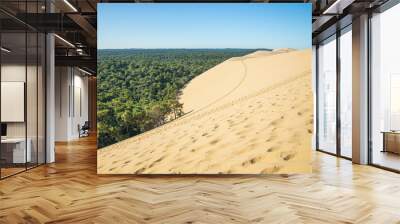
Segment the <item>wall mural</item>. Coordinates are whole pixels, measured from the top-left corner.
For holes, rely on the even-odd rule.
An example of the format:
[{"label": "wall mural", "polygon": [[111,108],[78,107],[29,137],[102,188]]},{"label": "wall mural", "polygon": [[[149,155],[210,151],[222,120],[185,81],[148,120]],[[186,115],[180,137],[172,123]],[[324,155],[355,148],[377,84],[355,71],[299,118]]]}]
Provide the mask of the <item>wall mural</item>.
[{"label": "wall mural", "polygon": [[98,153],[98,174],[246,174],[301,173],[311,172],[311,144],[313,129],[313,102],[311,72],[311,4],[185,4],[99,4],[98,9]]}]

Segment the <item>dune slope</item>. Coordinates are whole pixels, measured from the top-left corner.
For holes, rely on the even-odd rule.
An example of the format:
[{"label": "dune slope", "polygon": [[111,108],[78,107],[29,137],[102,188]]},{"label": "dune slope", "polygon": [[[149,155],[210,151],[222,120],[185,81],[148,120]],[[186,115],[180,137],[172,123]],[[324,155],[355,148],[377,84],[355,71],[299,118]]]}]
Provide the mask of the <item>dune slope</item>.
[{"label": "dune slope", "polygon": [[311,172],[311,138],[313,119],[313,112],[311,84],[311,49],[298,51],[290,49],[281,50],[256,52],[242,57],[231,58],[193,79],[182,92],[181,101],[187,114],[179,119],[142,134],[98,150],[98,174],[218,174],[222,173],[237,174],[288,173]]}]

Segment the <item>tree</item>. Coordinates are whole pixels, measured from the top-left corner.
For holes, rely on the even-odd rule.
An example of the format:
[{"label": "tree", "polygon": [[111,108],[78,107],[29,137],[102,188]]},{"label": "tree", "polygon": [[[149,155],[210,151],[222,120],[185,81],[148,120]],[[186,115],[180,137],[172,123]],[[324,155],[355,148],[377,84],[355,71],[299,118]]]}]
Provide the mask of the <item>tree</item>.
[{"label": "tree", "polygon": [[218,50],[214,49],[196,50],[185,49],[151,50],[123,49],[119,50],[98,50],[98,144],[100,148],[144,132],[164,124],[183,115],[183,106],[179,101],[180,92],[190,80],[218,64],[232,57],[242,56],[255,50],[237,49],[230,49]]}]

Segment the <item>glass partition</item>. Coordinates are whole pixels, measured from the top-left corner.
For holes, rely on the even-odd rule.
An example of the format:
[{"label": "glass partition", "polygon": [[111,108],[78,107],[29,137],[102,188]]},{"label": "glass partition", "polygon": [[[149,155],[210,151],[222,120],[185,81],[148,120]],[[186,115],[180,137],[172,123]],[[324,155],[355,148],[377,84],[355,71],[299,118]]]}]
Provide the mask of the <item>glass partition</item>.
[{"label": "glass partition", "polygon": [[334,35],[319,45],[318,50],[318,120],[318,149],[324,151],[331,153],[336,153],[336,36]]},{"label": "glass partition", "polygon": [[27,77],[26,96],[27,126],[27,150],[31,152],[29,153],[30,159],[27,164],[27,168],[33,167],[37,165],[38,155],[38,143],[37,139],[38,129],[38,106],[37,108],[38,102],[38,90],[37,86],[38,82],[38,54],[37,56],[38,50],[37,46],[38,44],[38,37],[37,33],[33,32],[28,32],[27,35]]},{"label": "glass partition", "polygon": [[1,174],[3,178],[25,170],[26,168],[26,163],[31,161],[31,152],[26,140],[26,104],[26,82],[27,68],[26,63],[27,59],[26,42],[27,41],[25,32],[6,33],[2,32],[1,37],[2,54],[1,61],[1,105],[0,109],[1,113],[1,127],[2,131],[1,142],[1,161],[2,159]]},{"label": "glass partition", "polygon": [[341,31],[340,42],[340,102],[340,151],[341,155],[348,158],[352,158],[352,33],[351,26],[349,26]]},{"label": "glass partition", "polygon": [[371,111],[370,115],[371,125],[371,135],[372,145],[370,157],[372,163],[376,165],[396,170],[400,170],[400,94],[400,66],[398,54],[400,51],[400,34],[397,29],[400,18],[400,4],[399,4],[379,14],[374,15],[371,20],[372,59],[371,86]]},{"label": "glass partition", "polygon": [[[0,103],[1,136],[0,153],[0,178],[4,178],[37,166],[37,165],[45,163],[45,62],[46,55],[45,48],[46,41],[44,34],[30,26],[10,16],[0,12],[0,45],[1,49],[0,66],[0,88],[1,92]],[[39,13],[43,11],[43,1],[21,1],[16,5],[12,2],[1,2],[0,7],[5,6],[17,9],[17,13]]]}]

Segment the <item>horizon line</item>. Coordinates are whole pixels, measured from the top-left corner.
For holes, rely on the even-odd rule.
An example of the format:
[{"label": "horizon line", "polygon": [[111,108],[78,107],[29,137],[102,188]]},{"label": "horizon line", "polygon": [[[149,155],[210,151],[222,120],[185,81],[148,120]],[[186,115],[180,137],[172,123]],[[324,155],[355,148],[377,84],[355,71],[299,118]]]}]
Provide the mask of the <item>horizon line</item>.
[{"label": "horizon line", "polygon": [[[168,50],[168,49],[175,50],[183,50],[187,49],[191,50],[192,49],[196,50],[209,49],[217,49],[215,50],[224,49],[236,49],[240,50],[241,49],[250,50],[254,50],[261,49],[268,50],[281,49],[285,49],[283,48],[240,48],[227,47],[223,48],[98,48],[98,50],[165,50],[163,49]],[[296,48],[290,48],[293,49],[298,49]]]}]

